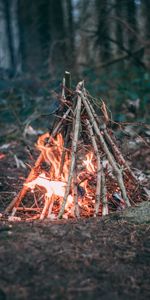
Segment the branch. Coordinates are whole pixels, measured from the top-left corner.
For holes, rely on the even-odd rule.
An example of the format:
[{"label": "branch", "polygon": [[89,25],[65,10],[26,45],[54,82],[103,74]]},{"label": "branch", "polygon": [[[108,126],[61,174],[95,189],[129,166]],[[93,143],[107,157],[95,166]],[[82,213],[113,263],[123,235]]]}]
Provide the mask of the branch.
[{"label": "branch", "polygon": [[95,208],[95,216],[97,216],[99,211],[100,200],[101,194],[101,171],[102,167],[101,162],[99,150],[97,145],[96,141],[92,127],[92,126],[88,120],[86,118],[86,123],[90,136],[93,146],[95,154],[97,158],[97,180],[96,191]]},{"label": "branch", "polygon": [[108,205],[107,196],[107,192],[105,180],[105,174],[103,168],[102,169],[101,184],[102,201],[102,216],[108,215]]},{"label": "branch", "polygon": [[80,93],[82,100],[87,112],[92,124],[95,131],[100,140],[101,145],[104,152],[106,154],[109,161],[113,169],[115,175],[116,175],[119,186],[122,193],[122,195],[128,207],[131,206],[131,205],[128,198],[126,190],[123,179],[121,170],[119,169],[115,160],[113,156],[109,150],[105,141],[101,133],[101,132],[98,127],[97,122],[96,122],[94,117],[89,106],[85,96],[84,96],[82,92],[80,92]]},{"label": "branch", "polygon": [[[58,218],[62,218],[63,212],[64,214],[65,207],[67,200],[67,199],[69,195],[71,183],[72,181],[75,164],[76,158],[77,145],[79,133],[80,124],[80,120],[81,104],[81,97],[78,95],[77,103],[76,108],[76,114],[74,130],[73,135],[72,143],[71,160],[70,167],[69,171],[68,180],[64,197],[61,208],[60,209],[58,216]],[[77,91],[78,93],[78,90]]]},{"label": "branch", "polygon": [[111,42],[118,45],[120,49],[126,53],[127,53],[128,56],[133,58],[137,64],[141,65],[141,68],[142,66],[145,70],[146,68],[146,66],[141,60],[134,56],[135,53],[130,51],[130,50],[125,47],[124,46],[119,44],[118,41],[108,36],[107,39]]}]

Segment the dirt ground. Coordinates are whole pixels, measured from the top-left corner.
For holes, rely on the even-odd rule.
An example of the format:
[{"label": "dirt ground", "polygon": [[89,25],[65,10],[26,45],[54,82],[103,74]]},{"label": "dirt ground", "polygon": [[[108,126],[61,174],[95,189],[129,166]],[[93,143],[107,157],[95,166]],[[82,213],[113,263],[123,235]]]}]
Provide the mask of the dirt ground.
[{"label": "dirt ground", "polygon": [[[65,299],[70,300],[77,299],[81,300],[86,298],[87,300],[104,299],[108,300],[131,299],[150,299],[150,293],[149,264],[150,245],[149,232],[150,226],[149,203],[144,204],[144,211],[143,216],[148,216],[141,219],[143,208],[143,204],[138,208],[132,208],[122,213],[114,213],[108,217],[102,218],[94,218],[79,220],[60,221],[58,222],[42,221],[11,223],[11,224],[4,220],[0,222],[0,300],[49,299]],[[1,159],[0,174],[0,211],[2,211],[20,189],[24,179],[29,171],[22,168],[17,168],[14,153],[20,159],[32,165],[34,160],[26,154],[25,147],[20,146],[14,141],[9,148],[0,150],[1,154],[6,155]]]}]

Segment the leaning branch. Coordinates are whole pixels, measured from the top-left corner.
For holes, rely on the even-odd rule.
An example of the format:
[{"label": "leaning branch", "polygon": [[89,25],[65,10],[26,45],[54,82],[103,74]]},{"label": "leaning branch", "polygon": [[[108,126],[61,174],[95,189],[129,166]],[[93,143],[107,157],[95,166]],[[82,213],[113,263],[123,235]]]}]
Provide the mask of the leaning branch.
[{"label": "leaning branch", "polygon": [[101,194],[101,170],[102,168],[100,155],[99,151],[94,134],[92,127],[89,121],[89,120],[86,119],[86,123],[89,133],[91,139],[95,154],[97,158],[97,180],[96,191],[95,208],[95,216],[97,216],[99,211],[100,200]]},{"label": "leaning branch", "polygon": [[101,181],[101,185],[102,201],[102,216],[108,215],[108,205],[107,196],[107,192],[105,180],[105,174],[103,168],[102,169]]},{"label": "leaning branch", "polygon": [[80,122],[81,103],[81,98],[79,94],[78,96],[76,108],[76,112],[75,123],[73,135],[72,145],[71,158],[71,162],[69,170],[68,180],[64,197],[61,208],[60,209],[58,216],[58,218],[62,218],[64,212],[67,199],[69,195],[71,184],[72,181],[75,164],[76,156],[77,146],[79,134]]},{"label": "leaning branch", "polygon": [[101,145],[104,152],[106,154],[109,161],[113,169],[115,175],[116,175],[119,186],[122,193],[122,195],[128,207],[131,206],[131,205],[128,198],[126,190],[123,179],[122,173],[120,169],[119,169],[115,160],[113,156],[109,150],[105,141],[100,131],[93,115],[87,101],[85,96],[84,96],[82,92],[80,92],[81,97],[85,107],[95,131],[100,140]]}]

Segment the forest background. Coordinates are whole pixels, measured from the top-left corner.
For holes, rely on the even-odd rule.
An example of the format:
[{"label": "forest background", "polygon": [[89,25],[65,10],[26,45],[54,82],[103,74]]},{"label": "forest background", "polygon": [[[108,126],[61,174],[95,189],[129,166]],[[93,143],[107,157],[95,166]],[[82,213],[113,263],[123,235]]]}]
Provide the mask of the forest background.
[{"label": "forest background", "polygon": [[124,122],[149,122],[150,96],[150,0],[89,0],[31,0],[0,0],[0,105],[1,125],[18,123],[24,125],[29,118],[36,125],[34,121],[39,114],[51,113],[58,105],[54,91],[59,94],[63,75],[65,70],[71,71],[73,89],[79,79],[84,79],[88,90],[93,96],[105,101],[115,121]]},{"label": "forest background", "polygon": [[59,114],[58,110],[63,77],[66,70],[71,72],[72,80],[72,90],[74,91],[79,80],[85,80],[85,86],[101,107],[102,99],[107,105],[108,116],[112,118],[108,125],[114,139],[125,159],[138,179],[137,186],[133,190],[133,199],[136,199],[138,188],[142,188],[142,200],[145,191],[146,195],[150,195],[150,64],[150,0],[0,0],[0,219],[0,299],[18,299],[22,300],[31,299],[68,299],[72,300],[111,299],[117,300],[132,299],[149,299],[149,247],[150,201],[145,201],[137,206],[111,214],[105,218],[95,218],[63,220],[57,223],[47,220],[40,222],[36,221],[8,223],[3,215],[4,210],[21,190],[25,181],[39,154],[35,146],[38,136],[51,129],[55,115]]}]

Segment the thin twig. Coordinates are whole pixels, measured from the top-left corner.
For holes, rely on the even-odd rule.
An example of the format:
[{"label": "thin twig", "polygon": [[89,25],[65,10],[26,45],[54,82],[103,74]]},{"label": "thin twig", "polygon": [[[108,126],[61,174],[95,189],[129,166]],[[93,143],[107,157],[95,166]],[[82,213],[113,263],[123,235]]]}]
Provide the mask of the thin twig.
[{"label": "thin twig", "polygon": [[113,156],[109,150],[105,141],[99,129],[96,121],[93,115],[86,99],[86,98],[80,90],[80,94],[83,102],[86,108],[86,110],[88,114],[92,124],[93,124],[94,129],[100,140],[101,145],[103,150],[107,156],[110,163],[117,178],[118,183],[122,193],[123,198],[125,201],[127,206],[131,206],[131,205],[128,198],[126,190],[123,179],[121,170],[119,169],[115,160]]},{"label": "thin twig", "polygon": [[55,198],[55,195],[52,195],[51,198],[51,200],[49,204],[48,212],[47,217],[50,218],[51,216],[52,211]]},{"label": "thin twig", "polygon": [[78,187],[77,178],[77,171],[75,166],[74,172],[73,183],[74,199],[75,212],[75,216],[78,218],[80,218],[80,215],[78,201],[78,189],[77,185]]},{"label": "thin twig", "polygon": [[95,208],[95,216],[97,216],[99,211],[100,200],[101,194],[101,170],[102,168],[100,155],[99,151],[94,134],[92,127],[89,121],[89,120],[86,119],[86,123],[90,136],[93,146],[95,154],[97,158],[97,180],[96,191]]},{"label": "thin twig", "polygon": [[101,181],[101,185],[102,201],[102,216],[108,215],[108,206],[107,195],[107,191],[105,179],[105,174],[102,166],[102,172]]},{"label": "thin twig", "polygon": [[[14,207],[15,209],[13,211],[13,215],[15,215],[17,209],[22,200],[26,194],[28,190],[28,187],[25,185],[24,185],[19,193],[10,203],[5,210],[5,214],[6,213],[10,212]],[[36,161],[34,166],[30,172],[25,182],[25,184],[35,179],[37,176],[39,172],[40,166],[43,161],[44,158],[42,153],[41,153]]]},{"label": "thin twig", "polygon": [[58,218],[62,218],[63,212],[64,214],[65,206],[67,201],[68,195],[69,197],[70,188],[72,180],[75,163],[75,158],[77,149],[77,145],[79,133],[80,121],[81,103],[81,98],[79,94],[77,101],[76,109],[76,113],[75,124],[74,128],[72,144],[71,159],[70,167],[69,169],[68,182],[67,184],[65,193],[61,208],[60,209],[58,216]]},{"label": "thin twig", "polygon": [[68,109],[62,117],[60,121],[54,129],[52,133],[52,137],[54,137],[58,132],[65,119],[66,119],[69,114],[71,110],[70,106]]},{"label": "thin twig", "polygon": [[17,210],[20,211],[24,211],[22,212],[27,211],[38,211],[38,212],[42,210],[39,208],[32,208],[22,207],[18,207]]},{"label": "thin twig", "polygon": [[120,163],[118,164],[123,164],[126,169],[130,175],[132,179],[136,182],[137,182],[137,179],[135,175],[129,166],[127,162],[124,158],[116,143],[114,143],[114,142],[109,134],[107,129],[105,127],[104,132],[104,134],[107,142],[111,147],[116,160]]},{"label": "thin twig", "polygon": [[46,196],[45,195],[45,200],[44,207],[42,211],[40,216],[40,220],[43,220],[45,218],[48,211],[48,210],[50,203],[51,198],[50,198]]},{"label": "thin twig", "polygon": [[[6,213],[10,212],[14,207],[12,214],[14,216],[17,210],[17,208],[22,200],[25,196],[28,190],[28,187],[25,185],[24,185],[20,192],[19,193],[10,203],[6,208],[5,210],[5,214]],[[30,172],[25,182],[25,184],[35,179],[36,178],[38,174],[40,169],[40,165],[41,165],[44,159],[43,153],[41,153],[37,159],[34,166]],[[54,129],[51,135],[53,137],[56,135],[59,129],[63,122],[67,117],[70,112],[71,108],[69,108],[63,116],[60,121]]]}]

